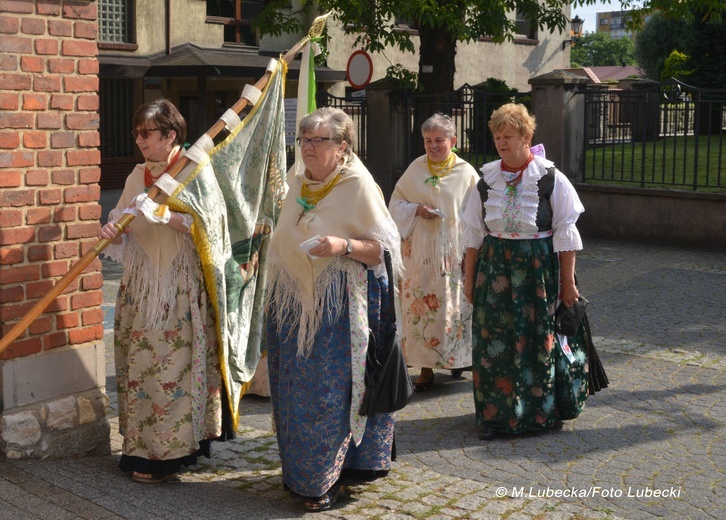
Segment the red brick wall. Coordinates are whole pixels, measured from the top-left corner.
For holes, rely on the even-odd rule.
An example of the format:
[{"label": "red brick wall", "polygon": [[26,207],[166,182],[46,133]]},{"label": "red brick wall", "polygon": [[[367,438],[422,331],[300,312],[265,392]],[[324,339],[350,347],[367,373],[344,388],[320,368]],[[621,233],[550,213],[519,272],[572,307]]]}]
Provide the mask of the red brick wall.
[{"label": "red brick wall", "polygon": [[[95,0],[0,0],[0,320],[3,336],[57,282],[96,241],[101,213],[99,180],[100,172],[98,97],[97,6]],[[0,356],[5,359],[34,354],[52,348],[103,339],[101,262],[96,258]]]}]

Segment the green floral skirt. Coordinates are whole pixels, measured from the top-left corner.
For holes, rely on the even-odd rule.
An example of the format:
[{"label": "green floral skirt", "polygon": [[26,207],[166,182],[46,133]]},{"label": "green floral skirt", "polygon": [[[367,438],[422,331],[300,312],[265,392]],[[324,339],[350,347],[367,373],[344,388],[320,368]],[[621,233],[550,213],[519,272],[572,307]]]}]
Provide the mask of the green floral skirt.
[{"label": "green floral skirt", "polygon": [[583,327],[568,341],[575,359],[571,362],[563,352],[554,329],[554,311],[557,300],[559,269],[558,257],[553,248],[551,237],[531,240],[511,240],[487,236],[478,254],[474,293],[474,310],[472,330],[474,396],[477,423],[480,428],[489,428],[502,433],[518,433],[551,428],[556,419],[575,419],[584,408],[588,389],[586,346]]}]

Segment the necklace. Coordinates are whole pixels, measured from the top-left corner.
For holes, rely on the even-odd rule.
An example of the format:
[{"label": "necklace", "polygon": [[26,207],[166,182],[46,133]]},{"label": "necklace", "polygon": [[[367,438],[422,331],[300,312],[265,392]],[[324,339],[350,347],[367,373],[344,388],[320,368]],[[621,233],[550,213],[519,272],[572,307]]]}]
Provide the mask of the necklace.
[{"label": "necklace", "polygon": [[431,182],[432,186],[436,187],[441,178],[447,175],[451,170],[456,161],[456,156],[454,153],[450,153],[449,157],[445,160],[440,162],[432,162],[427,155],[427,165],[431,176],[424,181],[426,183]]},{"label": "necklace", "polygon": [[342,169],[338,174],[320,189],[316,191],[311,190],[303,181],[301,188],[301,196],[295,199],[298,204],[303,208],[297,220],[296,225],[305,213],[310,210],[314,209],[320,201],[326,197],[338,183],[343,173]]},{"label": "necklace", "polygon": [[508,166],[502,160],[501,167],[502,171],[505,172],[516,173],[517,175],[512,179],[508,181],[505,177],[506,190],[505,190],[508,196],[513,196],[517,191],[518,187],[521,182],[523,175],[524,171],[533,159],[533,155],[531,153],[526,162],[522,165],[520,169],[516,169]]},{"label": "necklace", "polygon": [[144,176],[145,191],[148,192],[149,189],[163,174],[168,172],[179,157],[181,152],[180,148],[174,156],[164,170],[158,177],[153,177],[147,165],[145,169]]}]

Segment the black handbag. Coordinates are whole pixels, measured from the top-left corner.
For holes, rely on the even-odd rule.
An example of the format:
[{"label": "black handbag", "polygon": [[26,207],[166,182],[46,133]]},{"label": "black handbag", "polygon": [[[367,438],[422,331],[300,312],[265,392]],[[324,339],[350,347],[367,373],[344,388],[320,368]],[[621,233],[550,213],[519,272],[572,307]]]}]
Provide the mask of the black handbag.
[{"label": "black handbag", "polygon": [[573,305],[567,308],[564,304],[560,304],[555,314],[555,329],[557,333],[570,337],[575,335],[585,314],[586,309],[589,302],[584,297],[580,295],[577,302]]},{"label": "black handbag", "polygon": [[370,335],[366,361],[365,380],[365,392],[359,411],[360,416],[371,416],[377,413],[391,413],[403,408],[411,401],[413,394],[413,386],[410,379],[397,332],[396,317],[394,303],[394,280],[392,270],[390,251],[384,250],[384,257],[388,278],[389,305],[391,320],[388,331],[383,338],[377,338],[372,332]]}]

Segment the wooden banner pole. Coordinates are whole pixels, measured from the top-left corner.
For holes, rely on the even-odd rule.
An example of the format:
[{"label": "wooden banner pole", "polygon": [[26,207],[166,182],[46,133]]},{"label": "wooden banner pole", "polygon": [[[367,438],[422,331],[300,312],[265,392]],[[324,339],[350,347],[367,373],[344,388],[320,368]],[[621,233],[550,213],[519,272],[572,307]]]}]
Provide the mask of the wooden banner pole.
[{"label": "wooden banner pole", "polygon": [[[0,339],[0,353],[7,349],[13,341],[23,333],[32,323],[66,288],[110,243],[112,239],[99,239],[43,297]],[[321,35],[327,19],[330,13],[316,17],[307,35],[288,51],[281,59],[288,63],[303,49],[310,39]],[[173,165],[168,174],[173,177],[179,174],[191,161],[184,155]],[[205,134],[213,139],[225,128],[225,122],[219,119]],[[116,223],[116,227],[121,231],[131,223],[136,216],[126,212]],[[253,85],[261,91],[266,85],[272,75],[272,71],[268,71]],[[230,108],[238,114],[248,105],[248,100],[242,97]],[[151,186],[147,196],[152,199],[160,194],[161,190],[156,186]]]}]

